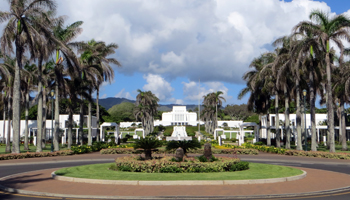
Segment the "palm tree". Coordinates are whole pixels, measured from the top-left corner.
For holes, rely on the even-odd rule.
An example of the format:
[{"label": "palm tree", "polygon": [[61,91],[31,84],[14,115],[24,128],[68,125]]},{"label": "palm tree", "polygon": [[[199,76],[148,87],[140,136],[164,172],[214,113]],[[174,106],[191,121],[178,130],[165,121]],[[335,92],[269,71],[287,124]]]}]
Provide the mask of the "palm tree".
[{"label": "palm tree", "polygon": [[25,103],[25,133],[24,150],[29,150],[29,145],[28,147],[29,139],[28,137],[29,135],[28,121],[29,117],[29,103],[30,99],[29,98],[29,94],[33,88],[35,76],[34,72],[36,67],[34,64],[31,65],[27,62],[25,66],[24,67],[25,70],[22,72],[25,72],[23,78],[22,85],[25,98],[24,105]]},{"label": "palm tree", "polygon": [[[213,92],[208,94],[205,96],[204,97],[203,105],[205,105],[204,114],[204,118],[206,118],[206,124],[210,123],[209,133],[213,133],[213,132],[217,126],[217,122],[218,104],[220,109],[220,106],[222,106],[222,100],[226,101],[224,97],[220,96],[224,93],[221,91],[216,91],[218,92]],[[215,108],[215,110],[213,109],[211,108]],[[214,114],[213,112],[214,110]]]},{"label": "palm tree", "polygon": [[[331,17],[328,15],[330,14],[317,10],[310,13],[309,17],[311,21],[304,21],[299,23],[296,27],[303,31],[310,33],[316,37],[324,53],[325,57],[327,81],[326,84],[327,102],[328,118],[327,116],[328,123],[327,123],[330,136],[329,140],[330,142],[330,152],[335,152],[334,129],[334,107],[332,89],[332,63],[330,53],[331,49],[330,44],[332,41],[340,50],[340,63],[342,62],[344,50],[344,47],[341,39],[350,40],[350,36],[348,32],[348,28],[350,28],[350,20],[346,16],[342,15],[338,15]],[[315,23],[311,22],[314,21]]]},{"label": "palm tree", "polygon": [[142,123],[142,126],[145,132],[145,135],[147,135],[152,132],[153,132],[154,126],[154,122],[153,124],[154,119],[153,117],[155,116],[157,112],[158,104],[159,99],[150,91],[145,92],[138,89],[138,93],[139,93],[136,98],[136,106],[134,110],[134,115],[136,119],[140,119]]},{"label": "palm tree", "polygon": [[[106,58],[108,56],[115,53],[115,49],[119,46],[113,43],[106,45],[103,41],[98,42],[92,39],[85,44],[82,49],[84,51],[81,56],[85,64],[90,65],[97,65],[100,75],[96,77],[97,81],[96,94],[96,110],[97,124],[99,124],[99,89],[102,83],[105,81],[111,82],[114,78],[114,71],[110,65],[110,63],[114,64],[120,67],[122,65],[116,59],[112,58]],[[89,102],[88,112],[89,114],[89,121],[88,125],[89,125],[88,129],[89,131],[88,136],[88,145],[91,145],[92,142],[91,137],[91,102]],[[99,140],[99,137],[96,138]]]},{"label": "palm tree", "polygon": [[[4,100],[6,100],[2,102],[7,102],[7,116],[8,122],[6,141],[6,147],[5,152],[11,152],[10,140],[11,134],[11,129],[10,131],[11,125],[11,117],[12,105],[13,85],[13,81],[14,69],[16,61],[16,60],[10,57],[6,56],[5,55],[4,61],[5,62],[0,65],[0,69],[2,76],[2,91],[5,93],[1,95],[4,96]],[[4,137],[5,135],[5,128],[4,130]],[[4,113],[5,111],[5,105],[4,107]],[[4,119],[6,118],[5,116]]]},{"label": "palm tree", "polygon": [[[63,26],[64,22],[64,17],[60,17],[55,20],[52,30],[54,37],[62,43],[56,42],[53,50],[56,54],[55,79],[54,88],[55,86],[55,118],[54,139],[53,137],[54,146],[54,150],[57,151],[59,150],[58,136],[59,132],[59,110],[60,92],[59,87],[63,88],[65,82],[63,77],[69,76],[73,76],[72,74],[74,70],[76,71],[80,66],[76,57],[74,53],[70,49],[76,48],[80,48],[80,43],[75,42],[71,42],[74,38],[82,32],[82,28],[79,27],[84,23],[82,21],[78,21],[71,24],[66,27]],[[61,46],[62,44],[65,45],[63,49]]]},{"label": "palm tree", "polygon": [[259,118],[261,118],[261,114],[266,111],[268,107],[266,104],[266,99],[268,98],[264,92],[263,91],[264,81],[260,78],[263,76],[260,76],[261,71],[267,63],[265,58],[265,54],[263,54],[258,57],[253,59],[254,60],[250,63],[249,67],[253,69],[245,73],[242,78],[248,83],[246,83],[247,87],[243,89],[242,89],[238,96],[238,99],[242,99],[246,94],[250,93],[250,96],[247,103],[249,111],[253,111],[259,114]]},{"label": "palm tree", "polygon": [[35,57],[36,53],[34,51],[36,42],[42,38],[34,27],[38,26],[43,28],[47,25],[40,20],[40,25],[37,19],[46,16],[45,10],[50,10],[55,11],[56,5],[53,0],[13,0],[9,1],[11,10],[7,12],[0,11],[0,22],[8,21],[8,24],[5,26],[3,34],[1,38],[1,46],[3,54],[9,54],[13,52],[12,42],[14,41],[16,49],[16,55],[17,63],[15,69],[13,96],[13,144],[15,153],[19,153],[20,129],[20,74],[22,67],[22,57],[25,50],[25,46],[29,50],[32,57]]}]

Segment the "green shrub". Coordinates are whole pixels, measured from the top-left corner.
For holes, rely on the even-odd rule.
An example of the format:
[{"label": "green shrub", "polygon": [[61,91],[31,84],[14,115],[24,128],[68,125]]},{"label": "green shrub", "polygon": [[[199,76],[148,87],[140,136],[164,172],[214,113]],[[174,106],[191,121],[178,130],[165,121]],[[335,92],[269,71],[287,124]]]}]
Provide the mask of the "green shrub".
[{"label": "green shrub", "polygon": [[201,148],[201,145],[199,141],[195,138],[191,139],[193,140],[171,141],[167,142],[166,150],[170,151],[173,150],[174,150],[180,147],[184,150],[184,154],[185,154],[189,151],[188,150],[192,149],[197,150],[195,149]]},{"label": "green shrub", "polygon": [[134,145],[134,149],[143,149],[145,154],[145,158],[147,159],[151,159],[152,157],[152,151],[156,149],[157,148],[162,146],[162,142],[157,139],[158,138],[152,137],[148,137],[144,138],[140,138],[142,139],[136,141]]},{"label": "green shrub", "polygon": [[62,156],[73,155],[74,153],[73,151],[69,150],[62,150],[64,151],[46,152],[40,152],[32,153],[26,152],[28,153],[9,154],[0,154],[0,160],[4,160],[19,159],[29,158],[42,157]]},{"label": "green shrub", "polygon": [[208,158],[203,155],[200,156],[196,158],[201,162],[213,162],[218,160],[218,158],[215,158],[213,155],[208,161]]},{"label": "green shrub", "polygon": [[238,158],[220,157],[217,162],[201,162],[195,158],[188,158],[188,162],[172,162],[170,158],[166,157],[159,159],[141,161],[136,157],[132,157],[128,156],[130,157],[125,157],[117,158],[114,166],[109,169],[122,171],[123,170],[130,170],[130,168],[132,172],[159,173],[176,173],[213,172],[223,172],[232,170],[232,165],[238,165],[235,167],[236,171],[246,169],[246,164],[239,165],[237,164],[241,162]]}]

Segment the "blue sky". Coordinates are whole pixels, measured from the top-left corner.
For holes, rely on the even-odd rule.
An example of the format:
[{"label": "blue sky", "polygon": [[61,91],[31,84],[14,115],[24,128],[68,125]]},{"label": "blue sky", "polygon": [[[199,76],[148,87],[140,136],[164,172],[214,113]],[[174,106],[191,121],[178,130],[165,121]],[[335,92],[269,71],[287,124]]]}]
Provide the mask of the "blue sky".
[{"label": "blue sky", "polygon": [[[279,37],[289,34],[293,26],[303,20],[308,20],[308,14],[315,9],[320,9],[335,14],[345,13],[350,17],[350,2],[346,0],[328,0],[324,1],[308,0],[295,0],[291,1],[269,0],[171,0],[164,1],[157,0],[59,0],[57,15],[68,15],[67,24],[80,20],[84,21],[82,34],[75,39],[79,41],[86,41],[92,39],[118,44],[117,53],[110,56],[119,60],[122,65],[121,69],[114,66],[115,72],[115,79],[111,84],[105,83],[101,89],[100,98],[113,97],[123,97],[135,100],[137,93],[137,89],[150,90],[157,95],[161,104],[197,104],[199,98],[208,93],[220,90],[224,92],[227,104],[237,104],[246,103],[248,96],[241,100],[237,100],[237,95],[245,86],[241,76],[249,70],[249,64],[253,58],[271,49],[271,43]],[[3,0],[0,3],[0,10],[8,9],[7,1]],[[0,31],[4,25],[0,24]]]}]

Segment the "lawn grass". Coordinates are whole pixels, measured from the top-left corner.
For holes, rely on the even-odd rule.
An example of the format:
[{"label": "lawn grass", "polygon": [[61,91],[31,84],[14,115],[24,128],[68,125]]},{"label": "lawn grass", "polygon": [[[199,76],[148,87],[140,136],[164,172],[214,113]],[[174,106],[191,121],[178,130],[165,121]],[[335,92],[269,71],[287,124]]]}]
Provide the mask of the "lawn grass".
[{"label": "lawn grass", "polygon": [[[36,152],[36,146],[32,145],[29,146],[29,150],[24,150],[24,145],[20,145],[20,153],[32,152]],[[1,147],[0,145],[0,154],[7,154],[10,152],[5,152],[6,148],[6,145],[2,145]],[[51,144],[47,144],[45,148],[43,148],[43,152],[51,152]],[[67,148],[65,147],[60,146],[60,150],[67,150]],[[12,144],[11,147],[12,149]]]},{"label": "lawn grass", "polygon": [[56,171],[57,175],[80,178],[98,179],[111,180],[155,180],[159,181],[174,180],[238,180],[257,179],[276,178],[293,176],[302,174],[303,172],[301,170],[294,168],[282,166],[256,163],[250,163],[250,169],[248,170],[232,172],[203,173],[146,173],[128,172],[124,172],[108,170],[108,167],[115,163],[109,163],[105,164],[96,164],[65,168]]}]

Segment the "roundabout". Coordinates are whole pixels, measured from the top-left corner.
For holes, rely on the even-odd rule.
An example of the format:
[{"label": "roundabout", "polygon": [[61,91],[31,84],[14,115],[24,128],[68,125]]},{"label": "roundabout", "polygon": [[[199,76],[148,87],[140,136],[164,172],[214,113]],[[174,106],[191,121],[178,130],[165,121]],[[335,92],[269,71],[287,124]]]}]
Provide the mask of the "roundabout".
[{"label": "roundabout", "polygon": [[[283,156],[269,154],[265,154],[254,156],[239,156],[241,160],[259,163],[270,163],[276,165],[287,165],[296,167],[307,172],[307,176],[303,179],[278,183],[253,184],[245,185],[180,185],[172,186],[162,185],[158,186],[136,185],[106,185],[86,183],[78,183],[55,180],[51,178],[51,173],[59,168],[90,164],[95,163],[108,163],[113,162],[114,158],[121,155],[108,155],[91,154],[66,157],[44,158],[21,160],[17,160],[5,162],[1,162],[0,166],[2,179],[8,175],[12,175],[25,172],[19,176],[13,176],[1,181],[2,188],[4,192],[0,194],[1,199],[7,196],[11,199],[38,199],[34,197],[39,194],[41,198],[55,199],[74,198],[119,199],[167,199],[171,198],[182,199],[196,199],[200,198],[213,199],[219,199],[276,198],[281,199],[285,198],[292,199],[348,199],[350,192],[349,188],[350,184],[349,172],[350,162],[343,160],[337,160]],[[18,194],[6,193],[6,189],[12,188],[11,192],[15,192]]]}]

